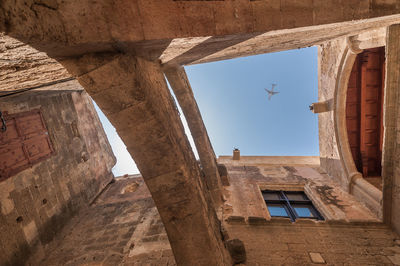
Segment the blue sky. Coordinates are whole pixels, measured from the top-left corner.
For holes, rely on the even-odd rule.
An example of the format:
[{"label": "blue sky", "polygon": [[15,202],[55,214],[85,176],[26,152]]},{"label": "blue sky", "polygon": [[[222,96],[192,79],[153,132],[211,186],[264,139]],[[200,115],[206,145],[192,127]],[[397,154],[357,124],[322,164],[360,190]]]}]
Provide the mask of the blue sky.
[{"label": "blue sky", "polygon": [[[317,68],[317,47],[308,48],[260,55],[186,67],[186,71],[215,151],[216,155],[231,155],[233,147],[238,147],[243,155],[302,155],[306,156],[319,154],[318,143],[318,123],[317,116],[310,111],[308,107],[311,103],[316,102],[318,97]],[[278,85],[275,90],[280,92],[268,100],[264,88],[271,88],[271,83],[277,83]]]},{"label": "blue sky", "polygon": [[[231,155],[234,147],[240,148],[242,155],[287,155],[310,156],[319,154],[318,143],[318,123],[317,116],[310,111],[308,107],[312,102],[317,102],[318,93],[317,84],[317,47],[308,48],[248,57],[190,66],[185,67],[189,79],[216,155]],[[115,176],[127,173],[139,173],[124,145],[117,135],[113,127],[100,112],[100,117],[117,159],[117,164],[113,170]],[[272,83],[278,84],[275,90],[280,92],[269,101],[264,88],[270,88]],[[183,121],[187,134],[190,134],[186,122]]]}]

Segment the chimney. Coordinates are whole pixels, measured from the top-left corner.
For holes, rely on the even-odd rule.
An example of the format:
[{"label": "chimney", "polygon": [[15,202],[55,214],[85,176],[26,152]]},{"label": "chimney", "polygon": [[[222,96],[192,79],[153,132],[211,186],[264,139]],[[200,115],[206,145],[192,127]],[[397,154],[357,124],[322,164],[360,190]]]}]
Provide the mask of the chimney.
[{"label": "chimney", "polygon": [[238,148],[234,148],[233,153],[233,160],[240,160],[240,150]]}]

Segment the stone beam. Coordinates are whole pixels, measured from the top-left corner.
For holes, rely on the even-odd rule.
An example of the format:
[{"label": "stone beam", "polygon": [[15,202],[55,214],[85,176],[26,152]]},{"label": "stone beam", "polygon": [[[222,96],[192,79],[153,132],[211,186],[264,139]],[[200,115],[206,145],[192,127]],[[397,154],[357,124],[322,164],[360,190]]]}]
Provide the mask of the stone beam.
[{"label": "stone beam", "polygon": [[179,66],[180,67],[165,67],[164,72],[170,84],[186,118],[194,141],[197,149],[205,177],[206,184],[212,195],[214,202],[218,207],[222,202],[222,188],[215,155],[205,126],[202,119],[201,114],[196,101],[184,68]]},{"label": "stone beam", "polygon": [[[177,38],[168,43],[163,45],[159,42],[140,42],[134,45],[134,52],[153,59],[159,58],[163,64],[171,64],[186,65],[204,63],[266,53],[276,52],[307,47],[315,45],[319,45],[329,40],[347,36],[358,35],[361,31],[361,36],[355,41],[361,41],[362,49],[369,45],[376,45],[371,47],[377,47],[380,42],[385,39],[380,36],[382,30],[392,24],[400,23],[400,15],[389,16],[372,19],[338,23],[283,30],[271,31],[263,33],[257,33],[223,36],[217,36],[190,38]],[[376,35],[377,39],[369,39],[368,43],[362,40],[366,34],[369,38],[371,34]]]},{"label": "stone beam", "polygon": [[147,61],[140,58],[122,54],[101,54],[99,55],[89,55],[75,59],[66,59],[61,62],[78,80],[96,102],[116,129],[136,163],[152,195],[166,229],[175,258],[178,265],[229,265],[230,261],[221,238],[220,228],[212,202],[201,179],[201,173],[183,129],[182,124],[163,75],[160,64]]},{"label": "stone beam", "polygon": [[398,139],[399,135],[397,126],[400,121],[398,114],[399,110],[400,76],[400,24],[389,26],[387,31],[386,46],[386,67],[385,71],[386,75],[384,94],[384,137],[382,161],[383,191],[383,214],[384,222],[391,224],[398,233],[400,233],[400,172],[398,167],[399,161]]},{"label": "stone beam", "polygon": [[391,0],[369,0],[349,1],[327,0],[285,0],[263,1],[236,0],[224,1],[136,0],[129,1],[119,0],[98,1],[82,0],[56,1],[40,0],[22,0],[18,1],[0,1],[0,31],[32,45],[40,50],[45,51],[53,57],[102,51],[118,51],[140,41],[165,40],[171,40],[175,38],[256,34],[281,30],[307,27],[382,17],[400,13],[400,2]]}]

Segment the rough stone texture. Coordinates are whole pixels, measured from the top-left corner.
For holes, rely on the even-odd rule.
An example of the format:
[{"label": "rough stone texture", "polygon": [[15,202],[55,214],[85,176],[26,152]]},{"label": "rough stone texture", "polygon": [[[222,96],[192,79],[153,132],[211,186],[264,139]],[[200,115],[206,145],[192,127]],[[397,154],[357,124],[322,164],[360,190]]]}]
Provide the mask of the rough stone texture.
[{"label": "rough stone texture", "polygon": [[222,204],[222,189],[221,180],[216,161],[216,157],[198,107],[191,87],[185,71],[183,67],[171,68],[164,68],[164,72],[183,112],[188,123],[189,128],[198,152],[205,177],[205,183],[212,196],[215,205],[218,207]]},{"label": "rough stone texture", "polygon": [[[160,63],[169,62],[183,64],[300,47],[315,44],[327,39],[339,37],[376,26],[380,27],[397,23],[399,18],[400,2],[396,0],[329,1],[293,0],[259,1],[238,0],[226,1],[199,1],[147,0],[125,1],[116,0],[102,1],[73,0],[69,1],[23,0],[19,1],[4,1],[0,3],[0,31],[17,38],[60,60],[95,99],[117,129],[137,163],[152,194],[166,228],[178,264],[191,265],[194,261],[211,265],[227,264],[214,208],[202,179],[163,78]],[[331,208],[326,212],[348,219],[361,216],[369,220],[368,213],[343,210],[336,203],[338,188],[331,194],[331,188],[321,185],[319,194],[330,195],[325,199]],[[332,146],[325,151],[330,163],[325,163],[327,171],[336,172],[341,185],[345,186],[333,140],[328,141]],[[35,226],[30,223],[23,228],[28,241],[32,241]],[[250,215],[245,218],[253,224],[261,224],[267,219],[257,215]],[[167,53],[164,61],[157,61],[164,50],[173,43],[178,45]],[[306,167],[288,171],[314,174]],[[315,177],[318,182],[332,182],[327,178]],[[249,205],[249,213],[257,213],[254,204]],[[146,61],[139,57],[150,58],[153,62]],[[374,18],[392,14],[396,16]],[[244,220],[238,215],[234,220]],[[272,40],[259,47],[266,40]],[[9,202],[4,205],[11,209]],[[337,23],[326,27],[327,23]],[[348,199],[346,194],[339,195]]]},{"label": "rough stone texture", "polygon": [[383,226],[371,225],[356,226],[347,224],[341,225],[308,225],[271,223],[262,225],[226,225],[231,237],[241,239],[244,243],[247,255],[247,260],[246,265],[313,265],[309,253],[314,252],[320,253],[325,260],[327,265],[393,265],[395,260],[400,254],[400,248],[393,246],[393,240],[396,236],[391,230]]},{"label": "rough stone texture", "polygon": [[[232,185],[224,188],[227,199],[224,212],[224,227],[231,239],[237,238],[244,242],[247,257],[246,265],[311,265],[310,253],[320,253],[327,265],[393,265],[393,261],[400,255],[400,248],[394,243],[400,237],[388,227],[374,219],[368,209],[357,202],[354,197],[344,191],[325,174],[319,170],[318,165],[306,164],[293,164],[293,159],[289,157],[250,157],[242,156],[240,161],[235,161],[228,157],[219,157],[218,162],[226,164]],[[291,190],[303,188],[316,207],[324,217],[326,221],[315,221],[307,219],[299,219],[293,223],[287,218],[270,217],[259,189]],[[262,164],[263,158],[266,163]]]},{"label": "rough stone texture", "polygon": [[71,77],[65,68],[55,60],[48,57],[44,52],[40,52],[30,46],[8,36],[3,36],[0,32],[0,92],[5,91],[9,91],[25,89],[46,84],[44,83],[54,82]]},{"label": "rough stone texture", "polygon": [[228,250],[230,253],[234,263],[236,264],[240,263],[244,263],[246,260],[246,253],[245,248],[243,242],[239,239],[232,239],[225,242]]},{"label": "rough stone texture", "polygon": [[326,263],[324,259],[323,258],[320,253],[310,252],[310,254],[309,252],[310,258],[312,262],[313,263],[320,264],[324,264]]},{"label": "rough stone texture", "polygon": [[[346,1],[328,0],[309,1],[297,0],[252,1],[244,0],[220,1],[207,1],[141,0],[129,1],[113,0],[98,2],[73,0],[65,2],[58,2],[39,0],[24,0],[16,3],[12,1],[2,2],[0,16],[0,30],[7,34],[48,52],[53,55],[62,56],[81,54],[92,52],[129,50],[137,48],[135,44],[141,41],[158,44],[157,50],[160,54],[174,38],[220,36],[255,34],[272,31],[305,27],[371,18],[399,13],[400,2],[391,0],[378,0]],[[218,50],[212,49],[216,52],[244,40],[240,38],[228,43],[218,45]]]},{"label": "rough stone texture", "polygon": [[[347,190],[349,185],[349,181],[345,170],[340,160],[338,148],[336,140],[336,135],[334,123],[334,111],[330,111],[318,114],[319,138],[319,146],[321,161],[320,165],[329,175],[338,180],[343,188]],[[347,47],[345,38],[341,38],[326,43],[320,46],[318,52],[318,65],[319,69],[318,78],[318,102],[330,101],[334,101],[336,85],[338,76],[339,67],[346,47]]]},{"label": "rough stone texture", "polygon": [[78,84],[74,83],[77,91],[53,91],[29,92],[10,97],[1,98],[1,110],[15,113],[40,108],[49,133],[49,136],[56,154],[11,177],[0,183],[0,202],[1,206],[0,221],[0,243],[2,250],[0,257],[0,265],[21,265],[35,250],[35,257],[39,258],[44,256],[43,248],[50,243],[56,234],[68,221],[75,214],[87,206],[96,196],[113,178],[111,168],[115,163],[115,159],[93,106],[91,100]]},{"label": "rough stone texture", "polygon": [[396,265],[400,265],[400,254],[395,254],[397,255],[389,256],[388,257],[393,264]]},{"label": "rough stone texture", "polygon": [[202,177],[200,170],[184,131],[182,124],[163,75],[160,64],[148,61],[133,56],[121,54],[98,54],[73,59],[69,59],[62,62],[70,72],[77,76],[79,81],[94,99],[109,119],[126,145],[128,150],[134,159],[152,195],[165,226],[177,263],[182,265],[201,264],[222,265],[229,264],[230,257],[223,245],[220,232],[220,223],[217,218],[213,203]]},{"label": "rough stone texture", "polygon": [[29,261],[33,265],[42,265],[46,266],[61,265],[102,265],[106,266],[125,265],[176,265],[163,224],[148,190],[140,176],[132,176],[125,178],[117,178],[115,182],[110,184],[91,206],[70,221],[57,237],[45,251],[47,255],[41,262]]},{"label": "rough stone texture", "polygon": [[341,36],[351,36],[367,30],[374,30],[379,27],[385,27],[394,23],[398,23],[400,18],[396,16],[376,19],[355,21],[303,28],[297,28],[285,30],[270,31],[263,33],[257,33],[236,35],[222,36],[182,38],[172,40],[166,49],[163,49],[161,56],[159,49],[160,44],[143,42],[136,44],[134,48],[135,52],[150,58],[159,58],[163,64],[181,64],[185,65],[190,64],[196,64],[223,60],[252,55],[282,51],[315,45],[319,45],[329,40],[335,39]]},{"label": "rough stone texture", "polygon": [[385,135],[384,136],[384,143],[383,164],[382,173],[384,177],[383,182],[384,189],[383,193],[384,197],[384,218],[387,222],[391,223],[397,232],[400,233],[400,169],[399,165],[400,161],[400,152],[398,146],[400,142],[400,109],[398,106],[400,102],[399,91],[399,81],[400,83],[399,68],[400,52],[399,47],[400,25],[395,25],[388,28],[387,36],[386,63],[385,97],[384,104],[385,111],[384,118]]},{"label": "rough stone texture", "polygon": [[221,164],[219,164],[217,165],[219,173],[221,180],[221,184],[224,186],[228,186],[230,185],[229,180],[228,172],[225,165]]},{"label": "rough stone texture", "polygon": [[[398,33],[392,31],[393,35],[391,39],[387,39],[387,67],[386,74],[385,103],[384,107],[385,117],[384,125],[385,131],[384,144],[384,148],[382,160],[383,194],[383,207],[384,221],[392,224],[397,231],[400,232],[400,214],[398,210],[400,190],[398,184],[397,156],[397,152],[398,134],[397,130],[399,122],[395,120],[398,115],[398,98],[397,94],[398,88],[398,57],[397,53],[398,41]],[[319,101],[332,100],[337,86],[338,70],[346,48],[346,40],[343,38],[324,43],[319,50]],[[321,161],[321,167],[333,178],[338,178],[344,188],[348,187],[349,181],[346,177],[346,172],[339,158],[338,144],[336,143],[333,112],[319,113],[319,137]],[[390,30],[397,26],[391,26]]]},{"label": "rough stone texture", "polygon": [[[293,159],[289,157],[253,157],[241,156],[241,160],[237,161],[226,156],[218,158],[218,162],[226,165],[230,179],[230,186],[225,188],[225,197],[227,198],[224,209],[224,219],[229,219],[230,216],[238,217],[241,216],[250,223],[255,224],[264,223],[272,220],[268,212],[260,191],[267,188],[272,189],[276,188],[279,190],[292,189],[304,190],[326,220],[331,221],[340,221],[355,222],[360,221],[379,222],[376,216],[367,208],[358,202],[356,198],[348,193],[340,187],[339,182],[334,180],[321,169],[319,165],[304,163],[308,157],[304,157],[303,163],[293,163]],[[312,156],[310,162],[315,161]],[[253,158],[257,158],[257,163]]]},{"label": "rough stone texture", "polygon": [[[47,259],[41,261],[39,265],[175,265],[174,260],[158,215],[149,193],[140,177],[119,179],[108,187],[92,206],[79,216],[73,219],[54,242],[45,250],[48,255]],[[392,265],[400,252],[400,248],[395,245],[395,239],[399,238],[385,226],[374,224],[355,225],[350,223],[338,224],[294,224],[278,222],[259,225],[242,225],[227,223],[226,226],[231,239],[238,238],[244,242],[247,255],[246,265],[307,265],[311,264],[309,252],[320,253],[329,265]],[[142,243],[146,243],[145,250]]]}]

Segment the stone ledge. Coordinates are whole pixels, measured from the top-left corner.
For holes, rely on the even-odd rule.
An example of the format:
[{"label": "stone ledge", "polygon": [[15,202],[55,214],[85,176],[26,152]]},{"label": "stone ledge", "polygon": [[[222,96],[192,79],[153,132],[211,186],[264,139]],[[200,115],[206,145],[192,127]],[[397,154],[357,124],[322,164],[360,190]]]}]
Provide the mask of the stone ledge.
[{"label": "stone ledge", "polygon": [[230,216],[225,220],[230,224],[246,224],[245,218],[242,216]]},{"label": "stone ledge", "polygon": [[267,223],[267,222],[266,218],[263,217],[249,216],[247,220],[248,224],[251,225],[261,225]]},{"label": "stone ledge", "polygon": [[[276,217],[271,219],[267,219],[264,217],[250,216],[246,218],[242,216],[230,216],[225,220],[228,224],[235,225],[266,226],[273,225],[292,225],[303,226],[334,227],[340,227],[344,226],[349,227],[364,227],[387,228],[388,226],[382,222],[360,221],[333,220],[320,220],[300,218],[293,222],[288,218],[280,217]],[[400,240],[398,240],[399,244],[400,246]]]}]

